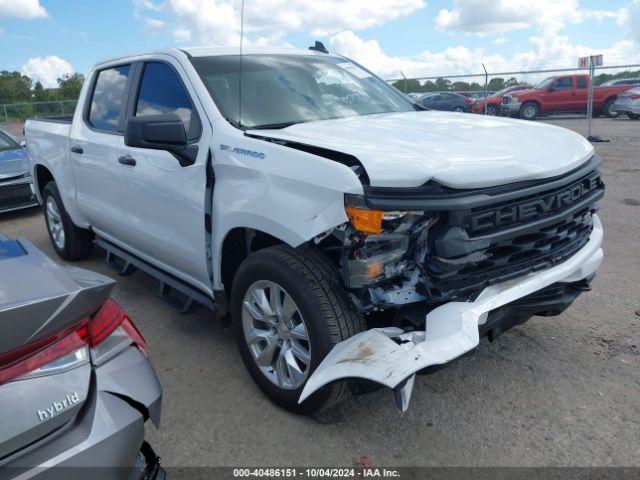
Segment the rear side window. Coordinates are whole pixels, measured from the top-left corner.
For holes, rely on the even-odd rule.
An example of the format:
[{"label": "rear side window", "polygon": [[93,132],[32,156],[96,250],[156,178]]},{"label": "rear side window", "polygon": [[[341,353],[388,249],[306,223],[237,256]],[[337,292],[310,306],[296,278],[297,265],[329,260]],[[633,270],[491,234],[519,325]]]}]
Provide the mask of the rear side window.
[{"label": "rear side window", "polygon": [[199,120],[188,93],[177,73],[168,64],[157,62],[149,62],[145,66],[139,91],[135,112],[135,116],[144,116],[169,113],[177,114],[183,121],[188,139],[192,141],[199,138],[201,129]]},{"label": "rear side window", "polygon": [[115,132],[119,131],[119,125],[120,117],[123,111],[123,107],[126,94],[127,79],[130,71],[130,65],[123,65],[117,67],[101,70],[98,74],[95,84],[88,118],[91,125],[97,129],[110,132]]},{"label": "rear side window", "polygon": [[587,88],[587,84],[586,79],[585,77],[578,77],[576,78],[577,82],[577,88],[582,89]]}]

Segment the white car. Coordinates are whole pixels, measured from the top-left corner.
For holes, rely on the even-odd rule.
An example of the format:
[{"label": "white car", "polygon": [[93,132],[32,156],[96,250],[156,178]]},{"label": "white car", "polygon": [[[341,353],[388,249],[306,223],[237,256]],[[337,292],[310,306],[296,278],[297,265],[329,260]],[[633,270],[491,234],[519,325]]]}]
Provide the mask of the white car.
[{"label": "white car", "polygon": [[107,250],[109,262],[126,274],[138,267],[160,279],[164,298],[185,312],[198,304],[220,309],[228,300],[235,334],[245,365],[260,388],[277,404],[296,412],[313,412],[333,404],[348,391],[350,383],[365,379],[394,389],[397,406],[406,409],[415,373],[429,366],[446,363],[475,348],[483,335],[492,338],[535,315],[558,315],[586,288],[602,260],[602,227],[595,212],[604,189],[594,148],[580,135],[559,127],[500,118],[425,111],[363,67],[343,57],[310,50],[249,50],[241,60],[234,49],[192,48],[118,58],[97,64],[87,77],[71,124],[33,120],[26,122],[27,145],[53,246],[68,261],[88,255],[93,241]]}]

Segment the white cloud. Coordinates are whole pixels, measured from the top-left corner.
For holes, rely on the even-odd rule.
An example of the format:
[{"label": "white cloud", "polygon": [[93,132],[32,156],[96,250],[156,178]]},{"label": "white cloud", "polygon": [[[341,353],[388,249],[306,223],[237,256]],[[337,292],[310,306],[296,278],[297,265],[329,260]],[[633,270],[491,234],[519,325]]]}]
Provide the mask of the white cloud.
[{"label": "white cloud", "polygon": [[620,26],[625,27],[629,33],[629,37],[638,45],[638,49],[640,49],[640,0],[634,0],[625,7],[620,10],[617,21]]},{"label": "white cloud", "polygon": [[186,29],[177,28],[172,31],[173,37],[176,42],[185,42],[190,40],[191,38],[191,34],[190,30]]},{"label": "white cloud", "polygon": [[394,57],[385,54],[376,40],[365,41],[352,32],[348,31],[334,36],[330,39],[330,50],[340,53],[357,61],[385,78],[401,78],[401,71],[408,77],[457,75],[483,72],[481,63],[485,64],[489,72],[501,72],[556,68],[565,68],[576,67],[578,57],[599,53],[604,55],[605,65],[635,62],[640,63],[640,50],[635,43],[629,40],[620,41],[609,48],[593,48],[588,46],[571,44],[568,37],[555,34],[550,34],[530,37],[530,49],[510,56],[489,53],[485,48],[470,48],[463,46],[450,47],[439,52],[423,51],[416,55],[405,57]]},{"label": "white cloud", "polygon": [[144,22],[145,26],[148,30],[155,31],[162,29],[165,25],[165,22],[161,20],[155,18],[147,17],[149,18],[145,18]]},{"label": "white cloud", "polygon": [[460,31],[468,33],[483,34],[504,32],[512,30],[534,27],[545,31],[556,32],[562,28],[568,23],[578,23],[591,18],[601,21],[606,18],[614,18],[618,17],[618,12],[614,11],[585,9],[579,5],[578,0],[493,0],[489,2],[482,0],[453,0],[453,7],[449,9],[441,9],[435,20],[436,29],[440,31]]},{"label": "white cloud", "polygon": [[0,17],[10,17],[22,19],[29,19],[44,18],[48,16],[46,10],[40,4],[40,0],[0,0]]},{"label": "white cloud", "polygon": [[71,64],[65,60],[55,55],[51,55],[43,58],[39,57],[29,59],[22,68],[22,73],[30,77],[36,81],[40,81],[45,88],[57,87],[57,78],[61,77],[66,74],[71,74],[74,70]]},{"label": "white cloud", "polygon": [[[412,13],[424,7],[424,0],[269,0],[252,0],[246,2],[244,16],[245,24],[244,28],[247,44],[259,45],[277,41],[281,44],[286,33],[299,32],[310,32],[313,36],[321,37],[336,34],[347,29],[356,31],[381,25]],[[149,0],[133,0],[135,18],[143,22],[149,12],[162,12],[172,24],[173,38],[181,42],[192,39],[201,43],[220,45],[235,45],[239,44],[240,20],[240,0],[167,0],[162,4],[150,2]]]},{"label": "white cloud", "polygon": [[508,39],[504,37],[499,37],[494,40],[493,40],[492,44],[497,45],[499,45],[504,44],[508,42]]}]

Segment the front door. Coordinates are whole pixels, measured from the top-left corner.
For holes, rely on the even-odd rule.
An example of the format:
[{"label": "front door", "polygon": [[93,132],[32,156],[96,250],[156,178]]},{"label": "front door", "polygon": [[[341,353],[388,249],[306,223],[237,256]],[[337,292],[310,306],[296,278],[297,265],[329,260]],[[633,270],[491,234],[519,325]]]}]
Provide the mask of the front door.
[{"label": "front door", "polygon": [[205,229],[206,164],[212,131],[203,109],[180,64],[170,57],[162,56],[141,66],[141,74],[133,87],[137,94],[128,114],[135,116],[142,116],[163,113],[176,113],[183,121],[189,142],[198,146],[197,160],[192,165],[182,166],[177,158],[168,151],[136,148],[123,146],[118,155],[129,160],[119,166],[126,233],[120,238],[126,245],[128,249],[176,276],[206,291],[211,291],[211,282],[208,275]]},{"label": "front door", "polygon": [[575,104],[576,93],[574,89],[573,78],[569,76],[565,77],[559,77],[549,88],[547,92],[543,97],[544,109],[546,111],[564,111],[571,110]]}]

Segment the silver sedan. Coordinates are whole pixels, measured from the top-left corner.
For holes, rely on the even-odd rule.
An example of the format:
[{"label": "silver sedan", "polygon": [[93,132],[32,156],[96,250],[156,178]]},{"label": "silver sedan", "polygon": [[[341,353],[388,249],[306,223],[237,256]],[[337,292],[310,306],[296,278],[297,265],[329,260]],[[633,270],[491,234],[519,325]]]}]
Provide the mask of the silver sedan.
[{"label": "silver sedan", "polygon": [[38,205],[37,199],[34,193],[33,182],[31,174],[30,165],[25,148],[21,145],[12,137],[8,134],[0,130],[0,213],[25,208],[32,207]]}]

